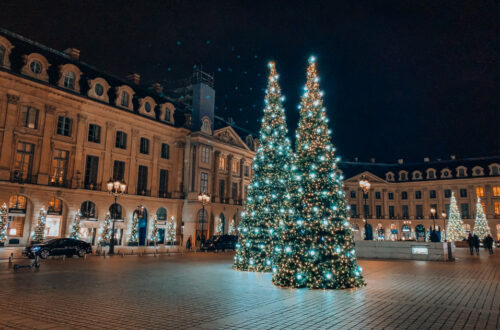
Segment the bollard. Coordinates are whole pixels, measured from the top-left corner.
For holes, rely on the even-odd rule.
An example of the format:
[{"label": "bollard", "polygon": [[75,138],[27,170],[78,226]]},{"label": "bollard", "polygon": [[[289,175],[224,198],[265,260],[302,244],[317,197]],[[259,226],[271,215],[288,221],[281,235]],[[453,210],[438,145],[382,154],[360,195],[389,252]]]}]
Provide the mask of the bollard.
[{"label": "bollard", "polygon": [[13,259],[13,254],[12,252],[9,258],[8,268],[9,266],[9,268],[12,267]]},{"label": "bollard", "polygon": [[62,258],[63,261],[67,260],[66,259],[66,255],[63,255]]}]

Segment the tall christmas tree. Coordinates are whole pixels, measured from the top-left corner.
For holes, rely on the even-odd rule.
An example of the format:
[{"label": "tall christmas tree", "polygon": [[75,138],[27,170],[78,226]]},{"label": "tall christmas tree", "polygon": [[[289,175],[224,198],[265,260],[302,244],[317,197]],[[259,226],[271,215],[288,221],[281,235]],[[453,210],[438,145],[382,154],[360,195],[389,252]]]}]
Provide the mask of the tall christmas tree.
[{"label": "tall christmas tree", "polygon": [[476,214],[473,232],[482,240],[489,234],[491,234],[487,219],[486,219],[482,205],[479,197],[478,197],[476,205]]},{"label": "tall christmas tree", "polygon": [[152,242],[154,246],[156,246],[158,242],[159,238],[158,222],[156,214],[155,216],[154,214],[153,219],[152,228],[150,238],[150,242]]},{"label": "tall christmas tree", "polygon": [[6,203],[4,203],[0,208],[0,243],[2,243],[7,239],[7,235],[8,217],[8,208]]},{"label": "tall christmas tree", "polygon": [[130,245],[137,245],[138,243],[138,218],[137,213],[134,213],[131,225],[131,228],[129,242]]},{"label": "tall christmas tree", "polygon": [[270,71],[265,99],[264,114],[260,131],[260,145],[256,153],[253,164],[254,172],[252,182],[249,186],[248,196],[240,224],[239,239],[233,268],[237,270],[254,271],[271,271],[274,251],[273,245],[279,240],[279,224],[284,221],[288,210],[285,204],[288,194],[291,150],[284,110],[282,103],[284,99],[281,94],[275,65],[272,61],[269,65]]},{"label": "tall christmas tree", "polygon": [[450,242],[458,241],[464,239],[466,235],[461,217],[453,191],[450,200],[450,205],[448,219],[448,224],[446,232],[446,237],[447,241],[452,241]]},{"label": "tall christmas tree", "polygon": [[81,214],[80,210],[78,210],[75,215],[75,217],[71,230],[70,237],[74,239],[79,239],[80,237],[80,232],[79,234],[80,228],[80,222]]},{"label": "tall christmas tree", "polygon": [[107,245],[110,243],[111,235],[111,225],[110,214],[111,213],[107,212],[104,221],[103,226],[101,230],[101,234],[100,241],[101,245]]},{"label": "tall christmas tree", "polygon": [[307,72],[307,80],[300,106],[300,117],[296,137],[296,160],[294,164],[296,187],[293,199],[295,210],[295,217],[289,217],[282,232],[280,246],[276,247],[279,251],[273,271],[273,284],[283,287],[307,287],[317,289],[330,289],[359,287],[364,285],[361,270],[357,263],[348,216],[348,212],[343,189],[343,178],[336,173],[338,160],[334,155],[335,150],[331,143],[326,111],[323,105],[315,59],[311,56]]},{"label": "tall christmas tree", "polygon": [[234,219],[232,219],[229,226],[228,233],[230,235],[236,235],[236,231]]},{"label": "tall christmas tree", "polygon": [[166,225],[165,236],[165,241],[170,243],[172,246],[176,239],[176,229],[177,225],[175,221],[175,219],[173,216],[167,221]]},{"label": "tall christmas tree", "polygon": [[40,210],[37,224],[36,225],[33,237],[33,241],[36,242],[41,242],[43,241],[45,237],[46,217],[47,213],[43,206]]},{"label": "tall christmas tree", "polygon": [[220,217],[217,217],[216,224],[215,233],[216,235],[220,235],[224,234],[221,232],[223,231],[222,222]]}]

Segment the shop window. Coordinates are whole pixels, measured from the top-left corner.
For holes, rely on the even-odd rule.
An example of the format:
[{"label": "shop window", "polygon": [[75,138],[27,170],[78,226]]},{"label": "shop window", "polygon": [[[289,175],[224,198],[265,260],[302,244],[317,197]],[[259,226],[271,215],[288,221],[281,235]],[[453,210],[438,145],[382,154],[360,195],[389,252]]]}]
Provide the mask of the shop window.
[{"label": "shop window", "polygon": [[62,215],[62,202],[60,199],[56,198],[51,198],[48,204],[47,214],[60,215]]},{"label": "shop window", "polygon": [[113,204],[109,207],[110,217],[111,219],[115,219],[122,220],[123,218],[123,210],[121,205],[116,203],[117,204]]}]

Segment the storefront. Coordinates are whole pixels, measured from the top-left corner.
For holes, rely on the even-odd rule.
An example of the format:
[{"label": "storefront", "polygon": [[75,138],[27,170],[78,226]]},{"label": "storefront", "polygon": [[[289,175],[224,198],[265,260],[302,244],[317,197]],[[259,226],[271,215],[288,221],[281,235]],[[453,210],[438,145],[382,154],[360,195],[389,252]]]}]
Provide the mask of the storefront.
[{"label": "storefront", "polygon": [[96,216],[96,206],[94,202],[90,201],[86,201],[81,204],[80,211],[80,226],[79,235],[81,240],[85,241],[94,245],[96,244],[97,234],[98,220]]},{"label": "storefront", "polygon": [[61,200],[57,198],[51,198],[48,205],[46,220],[45,227],[45,232],[44,234],[45,238],[56,238],[61,237],[62,220],[63,212],[63,204]]},{"label": "storefront", "polygon": [[379,223],[377,229],[377,240],[385,240],[385,232],[384,228],[381,223]]},{"label": "storefront", "polygon": [[426,233],[425,228],[422,224],[418,224],[415,228],[415,233],[417,242],[418,241],[425,241],[426,239]]},{"label": "storefront", "polygon": [[14,195],[9,198],[8,213],[7,238],[8,239],[7,243],[10,245],[20,244],[20,241],[23,237],[26,218],[27,208],[27,200],[25,196],[19,195]]},{"label": "storefront", "polygon": [[391,224],[390,235],[390,239],[391,241],[395,241],[398,240],[398,230],[395,224]]},{"label": "storefront", "polygon": [[411,230],[411,228],[407,225],[406,224],[402,226],[401,233],[401,239],[404,240],[410,240],[412,235]]}]

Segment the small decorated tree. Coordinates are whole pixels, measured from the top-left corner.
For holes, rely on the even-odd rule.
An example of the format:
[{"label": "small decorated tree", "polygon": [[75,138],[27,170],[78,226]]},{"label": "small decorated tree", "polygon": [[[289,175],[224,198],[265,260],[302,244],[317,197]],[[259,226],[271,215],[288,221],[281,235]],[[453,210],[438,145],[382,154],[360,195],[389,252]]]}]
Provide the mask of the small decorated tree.
[{"label": "small decorated tree", "polygon": [[71,238],[75,239],[79,239],[80,237],[80,222],[81,214],[80,210],[77,210],[74,221],[72,225],[70,236]]},{"label": "small decorated tree", "polygon": [[488,225],[488,222],[485,216],[481,202],[479,197],[478,197],[476,205],[476,214],[473,232],[482,240],[489,234],[491,234],[490,229]]},{"label": "small decorated tree", "polygon": [[159,238],[159,234],[157,217],[155,214],[153,217],[153,221],[152,225],[151,234],[149,239],[153,244],[155,246],[157,245]]},{"label": "small decorated tree", "polygon": [[111,233],[111,226],[110,213],[108,212],[105,217],[103,226],[101,230],[100,244],[103,245],[107,245],[110,243]]},{"label": "small decorated tree", "polygon": [[447,235],[447,241],[453,242],[455,241],[459,241],[465,238],[465,231],[463,227],[463,223],[457,204],[456,199],[453,191],[450,200],[450,206],[448,218]]},{"label": "small decorated tree", "polygon": [[45,236],[46,218],[47,213],[43,206],[39,213],[37,225],[36,225],[33,237],[33,241],[36,242],[41,242],[43,241]]},{"label": "small decorated tree", "polygon": [[0,208],[0,243],[2,243],[6,240],[7,236],[6,234],[8,222],[8,208],[6,203],[4,203]]},{"label": "small decorated tree", "polygon": [[133,219],[132,220],[130,236],[129,241],[129,245],[137,245],[138,243],[138,218],[137,213],[134,213]]},{"label": "small decorated tree", "polygon": [[232,219],[229,226],[228,233],[230,235],[236,235],[237,233],[236,234],[236,229],[234,219]]},{"label": "small decorated tree", "polygon": [[172,216],[166,223],[165,236],[165,240],[166,244],[168,241],[172,246],[176,241],[176,229],[177,225],[174,217]]},{"label": "small decorated tree", "polygon": [[218,217],[216,221],[216,225],[215,232],[216,235],[222,235],[223,233],[222,222],[220,217]]}]

